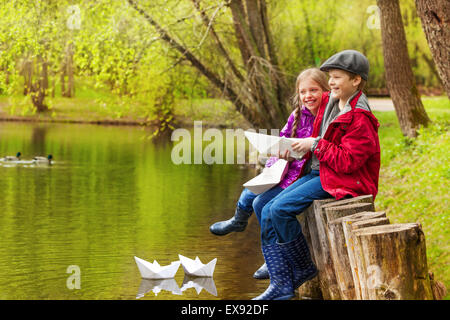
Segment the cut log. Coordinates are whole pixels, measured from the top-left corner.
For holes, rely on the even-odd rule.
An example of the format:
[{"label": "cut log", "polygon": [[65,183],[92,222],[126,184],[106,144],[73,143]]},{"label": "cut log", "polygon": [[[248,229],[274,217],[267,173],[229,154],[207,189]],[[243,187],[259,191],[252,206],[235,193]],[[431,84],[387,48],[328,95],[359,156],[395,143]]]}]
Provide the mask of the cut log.
[{"label": "cut log", "polygon": [[[302,285],[298,288],[298,292],[299,300],[322,300],[323,298],[320,286],[319,277],[315,277],[309,281],[307,281]],[[310,235],[308,222],[305,215],[297,215],[297,218],[300,224],[302,229],[302,233],[303,233],[308,244],[312,260],[315,261],[314,252],[311,242],[311,235]]]},{"label": "cut log", "polygon": [[373,203],[357,203],[334,207],[329,207],[325,209],[328,223],[327,226],[327,232],[331,256],[340,294],[342,300],[355,300],[356,296],[352,274],[347,251],[344,233],[342,225],[342,219],[346,216],[350,216],[360,212],[369,211],[373,209],[374,207]]},{"label": "cut log", "polygon": [[420,224],[415,223],[384,225],[364,228],[353,231],[357,241],[361,249],[362,259],[368,292],[368,299],[373,300],[432,300],[433,298],[427,267],[425,238]]},{"label": "cut log", "polygon": [[355,273],[354,275],[355,283],[359,283],[359,291],[357,294],[357,299],[368,300],[368,295],[367,282],[364,270],[364,264],[362,258],[362,254],[361,249],[357,241],[353,231],[364,228],[369,227],[381,225],[385,225],[390,223],[386,217],[382,217],[371,219],[358,221],[351,223],[351,241],[353,245],[354,261],[351,265]]},{"label": "cut log", "polygon": [[[334,291],[330,292],[329,285],[334,280],[328,277],[334,277],[334,273],[332,274],[326,271],[329,266],[327,260],[327,256],[329,256],[328,247],[323,244],[324,240],[321,234],[325,233],[324,226],[322,222],[317,220],[315,217],[320,215],[321,207],[326,204],[335,201],[335,199],[326,199],[322,200],[315,200],[311,205],[304,213],[304,215],[308,224],[308,229],[310,236],[312,246],[313,258],[319,272],[318,277],[317,276],[323,299],[329,300],[336,298],[336,294],[332,295]],[[334,282],[336,282],[335,277]],[[337,294],[339,294],[338,290]]]},{"label": "cut log", "polygon": [[371,194],[337,201],[333,198],[320,200],[315,200],[313,203],[304,213],[308,223],[309,231],[316,265],[319,271],[319,281],[323,299],[328,300],[339,300],[341,297],[331,258],[327,233],[327,223],[324,208],[355,203],[373,203],[373,198]]},{"label": "cut log", "polygon": [[[340,250],[346,249],[347,256],[343,253],[344,258],[343,263],[345,264],[344,271],[346,274],[345,279],[348,280],[348,284],[344,282],[340,283],[342,291],[354,287],[354,298],[361,300],[362,298],[361,292],[360,277],[354,251],[355,251],[355,246],[352,231],[352,224],[361,221],[366,223],[371,220],[377,220],[377,222],[372,221],[368,224],[373,225],[389,224],[389,219],[386,218],[386,213],[384,212],[363,212],[337,219],[341,221],[341,223],[345,244],[345,248],[340,247]],[[347,262],[347,257],[348,259],[348,265]]]}]

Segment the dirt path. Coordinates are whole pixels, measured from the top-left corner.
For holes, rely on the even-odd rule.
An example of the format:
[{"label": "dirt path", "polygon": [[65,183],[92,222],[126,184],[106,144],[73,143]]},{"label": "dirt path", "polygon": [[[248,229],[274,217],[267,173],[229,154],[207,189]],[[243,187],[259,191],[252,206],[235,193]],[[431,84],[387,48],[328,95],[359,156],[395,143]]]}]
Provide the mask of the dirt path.
[{"label": "dirt path", "polygon": [[394,111],[394,106],[392,100],[389,98],[369,98],[369,104],[372,110],[377,111],[383,111],[381,112],[388,111]]}]

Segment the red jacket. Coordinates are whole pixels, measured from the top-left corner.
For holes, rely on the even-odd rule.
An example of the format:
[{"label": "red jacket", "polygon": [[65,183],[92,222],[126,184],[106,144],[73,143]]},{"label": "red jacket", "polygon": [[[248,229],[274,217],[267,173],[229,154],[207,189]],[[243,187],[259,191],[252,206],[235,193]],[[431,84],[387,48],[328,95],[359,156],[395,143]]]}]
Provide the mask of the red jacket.
[{"label": "red jacket", "polygon": [[[378,192],[378,186],[380,163],[380,147],[378,133],[379,122],[371,112],[355,107],[362,94],[361,90],[350,102],[352,110],[341,115],[330,124],[315,148],[314,153],[320,162],[320,178],[323,189],[338,200],[348,196],[356,197],[362,195],[372,194],[374,199]],[[314,123],[312,137],[318,137],[324,113],[329,100],[329,93],[325,93]],[[311,157],[310,151],[307,157]]]}]

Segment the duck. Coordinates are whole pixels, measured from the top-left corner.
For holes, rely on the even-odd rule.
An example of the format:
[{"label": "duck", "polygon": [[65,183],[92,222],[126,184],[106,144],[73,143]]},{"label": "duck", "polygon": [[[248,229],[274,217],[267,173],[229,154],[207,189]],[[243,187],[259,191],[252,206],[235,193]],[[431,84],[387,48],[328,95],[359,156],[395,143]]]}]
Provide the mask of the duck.
[{"label": "duck", "polygon": [[50,153],[47,157],[37,156],[32,159],[32,163],[37,164],[51,164],[52,162],[53,157]]},{"label": "duck", "polygon": [[0,161],[4,162],[15,161],[20,161],[21,152],[17,152],[16,156],[5,156],[4,158],[0,158]]}]

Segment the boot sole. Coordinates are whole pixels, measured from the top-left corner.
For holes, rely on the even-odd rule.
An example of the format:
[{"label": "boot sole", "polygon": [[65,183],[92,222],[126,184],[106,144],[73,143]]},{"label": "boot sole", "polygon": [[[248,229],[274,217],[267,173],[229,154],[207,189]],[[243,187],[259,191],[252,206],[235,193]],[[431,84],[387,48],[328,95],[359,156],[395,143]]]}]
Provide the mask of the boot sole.
[{"label": "boot sole", "polygon": [[219,236],[223,236],[233,232],[241,232],[245,230],[247,228],[245,227],[241,229],[232,230],[228,232],[224,233],[218,233],[210,229],[210,232],[215,235]]},{"label": "boot sole", "polygon": [[287,296],[278,297],[272,300],[290,300],[296,296],[294,295],[285,295]]}]

